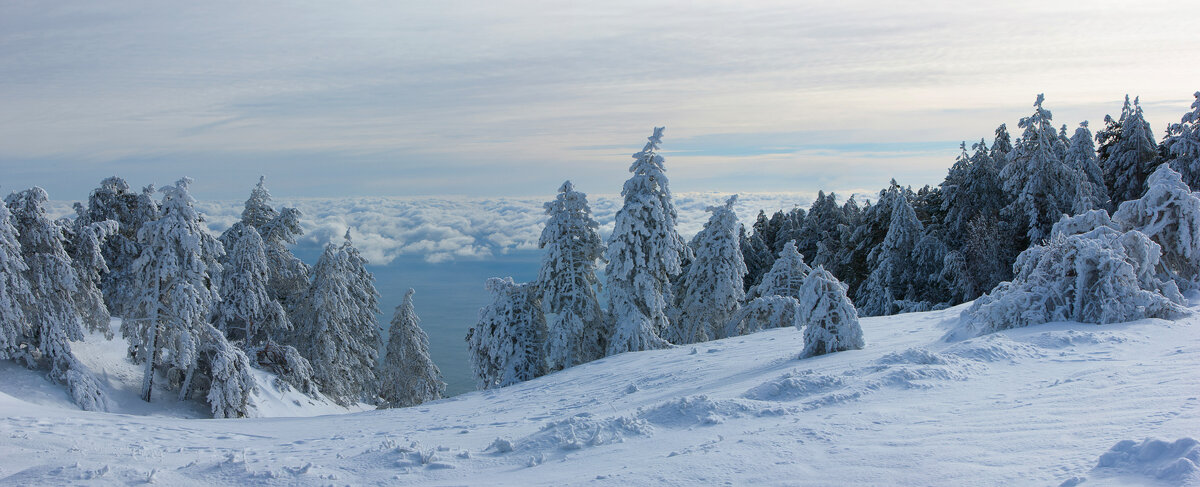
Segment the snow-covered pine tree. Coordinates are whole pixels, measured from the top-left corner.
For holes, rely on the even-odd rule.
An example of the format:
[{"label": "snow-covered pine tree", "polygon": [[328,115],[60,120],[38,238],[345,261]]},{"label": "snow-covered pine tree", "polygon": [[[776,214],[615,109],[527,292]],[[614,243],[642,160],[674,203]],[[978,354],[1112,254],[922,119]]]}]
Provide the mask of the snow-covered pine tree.
[{"label": "snow-covered pine tree", "polygon": [[859,324],[857,311],[846,294],[845,287],[830,273],[818,265],[805,279],[800,290],[800,318],[798,328],[803,325],[805,347],[800,357],[809,357],[842,351],[861,349],[864,345],[862,330]]},{"label": "snow-covered pine tree", "polygon": [[795,207],[787,212],[782,214],[783,216],[779,221],[779,226],[774,234],[774,238],[773,242],[770,246],[771,249],[781,249],[784,244],[789,241],[800,241],[803,236],[805,222],[808,217],[805,210],[799,207]]},{"label": "snow-covered pine tree", "polygon": [[240,417],[253,415],[253,411],[248,399],[255,386],[249,375],[249,362],[244,353],[228,344],[224,335],[207,322],[212,309],[220,300],[218,285],[224,249],[218,240],[207,233],[189,190],[191,179],[184,178],[162,189],[161,218],[143,224],[138,235],[142,251],[131,269],[143,287],[121,327],[122,334],[130,343],[137,361],[145,365],[141,398],[150,402],[156,368],[164,370],[173,387],[178,387],[180,400],[187,399],[197,392],[205,394],[215,417]]},{"label": "snow-covered pine tree", "polygon": [[22,258],[18,232],[13,223],[12,215],[4,201],[0,199],[0,359],[15,358],[22,354],[20,346],[25,337],[31,331],[24,309],[33,306],[34,300],[26,274],[28,267]]},{"label": "snow-covered pine tree", "polygon": [[1164,163],[1147,180],[1149,188],[1141,198],[1122,203],[1112,219],[1123,226],[1124,230],[1138,230],[1160,245],[1162,250],[1162,264],[1180,287],[1186,289],[1200,288],[1200,193],[1192,193],[1179,174]]},{"label": "snow-covered pine tree", "polygon": [[265,186],[265,176],[260,176],[258,183],[252,191],[250,196],[244,205],[244,209],[242,213],[242,222],[254,228],[259,231],[266,225],[278,217],[279,213],[270,204],[271,198],[271,194]]},{"label": "snow-covered pine tree", "polygon": [[635,161],[629,169],[634,175],[625,182],[622,192],[624,204],[617,214],[607,250],[608,297],[613,333],[608,342],[607,355],[619,353],[669,347],[669,343],[659,335],[669,327],[666,309],[671,300],[670,281],[681,273],[681,263],[690,256],[690,250],[675,228],[677,213],[671,198],[662,157],[657,154],[664,128],[657,127],[642,150],[633,156]]},{"label": "snow-covered pine tree", "polygon": [[86,328],[94,332],[102,333],[106,339],[112,339],[113,335],[110,324],[110,313],[106,305],[103,292],[100,287],[103,274],[110,271],[103,256],[104,243],[107,239],[117,234],[119,227],[118,222],[111,220],[96,222],[89,222],[84,209],[80,203],[75,203],[76,218],[72,220],[63,218],[58,223],[64,233],[64,246],[76,271],[77,283],[74,301]]},{"label": "snow-covered pine tree", "polygon": [[770,268],[775,258],[771,253],[770,248],[757,233],[748,235],[744,226],[739,226],[739,246],[743,256],[743,260],[747,268],[747,273],[743,281],[743,289],[748,292],[752,287],[760,282],[762,277]]},{"label": "snow-covered pine tree", "polygon": [[492,296],[492,302],[480,310],[478,323],[468,331],[466,338],[472,370],[479,389],[497,388],[532,379],[545,374],[548,370],[543,352],[546,333],[546,326],[541,304],[534,288],[528,283],[516,284],[511,277],[489,279],[485,286]]},{"label": "snow-covered pine tree", "polygon": [[961,247],[967,236],[968,223],[980,215],[988,215],[993,218],[997,217],[1005,204],[1005,196],[999,177],[999,171],[982,138],[978,143],[972,145],[973,155],[968,156],[965,142],[960,145],[961,153],[955,164],[951,168],[941,186],[943,196],[942,203],[946,243],[952,250]]},{"label": "snow-covered pine tree", "polygon": [[1009,163],[1000,173],[1005,191],[1013,197],[1004,213],[1017,225],[1027,242],[1037,243],[1049,236],[1050,227],[1065,214],[1070,214],[1075,207],[1076,186],[1080,183],[1080,175],[1067,166],[1057,155],[1061,141],[1052,124],[1052,113],[1043,107],[1044,96],[1039,94],[1034,105],[1035,109],[1033,114],[1022,119],[1019,126],[1025,130],[1009,158]]},{"label": "snow-covered pine tree", "polygon": [[1105,209],[1109,207],[1109,200],[1102,172],[1097,162],[1095,147],[1087,121],[1083,121],[1069,140],[1069,145],[1064,160],[1065,164],[1080,176],[1080,181],[1077,187],[1076,204],[1071,214],[1080,214],[1092,209]]},{"label": "snow-covered pine tree", "polygon": [[[51,380],[65,384],[76,403],[85,410],[103,411],[108,409],[107,397],[92,374],[72,353],[70,342],[84,340],[83,317],[74,300],[78,287],[78,279],[70,258],[63,246],[64,237],[61,225],[47,217],[45,206],[49,196],[41,187],[10,194],[6,200],[25,266],[24,277],[29,284],[32,297],[22,312],[30,325],[25,340],[29,348],[18,352],[27,365],[38,366],[42,362],[48,362]],[[36,349],[40,357],[32,355]]]},{"label": "snow-covered pine tree", "polygon": [[297,343],[297,347],[314,367],[314,377],[322,392],[339,404],[346,405],[374,399],[377,382],[374,369],[381,339],[375,315],[378,313],[378,294],[373,285],[374,278],[365,268],[366,261],[353,246],[348,229],[342,246],[328,244],[312,270],[312,281],[307,302],[308,307],[296,324],[296,335],[308,339]]},{"label": "snow-covered pine tree", "polygon": [[771,268],[763,277],[760,283],[751,290],[747,297],[787,296],[797,298],[800,287],[811,269],[805,262],[802,254],[798,252],[795,241],[790,241],[784,244]]},{"label": "snow-covered pine tree", "polygon": [[892,200],[893,206],[887,233],[882,243],[870,253],[869,259],[871,272],[858,290],[860,312],[866,316],[875,316],[893,314],[899,310],[897,301],[907,299],[908,291],[913,279],[913,270],[911,258],[914,249],[924,230],[907,198],[899,197]]},{"label": "snow-covered pine tree", "polygon": [[[847,222],[840,206],[836,202],[836,195],[832,193],[827,194],[819,190],[817,198],[813,203],[803,222],[802,228],[798,236],[793,236],[799,252],[808,258],[810,263],[815,262],[829,263],[837,260],[836,256],[839,254],[840,235],[838,231],[839,227]],[[782,245],[785,241],[776,243]]]},{"label": "snow-covered pine tree", "polygon": [[1108,192],[1114,206],[1118,205],[1122,202],[1140,198],[1146,188],[1146,180],[1159,164],[1157,146],[1149,123],[1145,121],[1143,113],[1137,97],[1130,108],[1127,95],[1126,104],[1120,122],[1120,134],[1112,145],[1111,150],[1102,167]]},{"label": "snow-covered pine tree", "polygon": [[853,248],[845,250],[843,258],[845,262],[842,279],[855,293],[855,300],[860,302],[866,300],[865,295],[857,294],[863,290],[862,284],[866,281],[873,269],[871,255],[882,243],[888,232],[896,199],[908,199],[913,196],[910,190],[900,187],[896,181],[892,180],[888,188],[880,191],[878,201],[874,204],[868,203],[863,210],[860,222],[853,230],[849,239],[853,244]]},{"label": "snow-covered pine tree", "polygon": [[597,297],[599,282],[596,275],[598,262],[604,258],[604,245],[597,232],[599,225],[592,217],[585,193],[577,192],[568,180],[563,183],[555,200],[544,204],[548,218],[539,241],[539,247],[545,250],[537,283],[543,302],[551,316],[548,329],[546,357],[551,370],[560,370],[603,357],[610,331],[606,329],[607,322]]},{"label": "snow-covered pine tree", "polygon": [[695,257],[683,278],[679,307],[681,311],[679,321],[672,324],[665,339],[676,344],[695,343],[723,337],[725,326],[737,311],[745,295],[743,284],[747,271],[739,245],[737,234],[738,222],[733,207],[737,200],[737,195],[732,195],[722,206],[711,206],[706,209],[713,214],[695,238],[693,249]]},{"label": "snow-covered pine tree", "polygon": [[995,131],[995,135],[989,156],[993,160],[998,173],[1007,164],[1009,155],[1013,150],[1011,138],[1006,125],[1002,123]]},{"label": "snow-covered pine tree", "polygon": [[410,288],[406,292],[401,305],[397,307],[391,322],[383,365],[379,375],[381,384],[380,389],[381,407],[407,407],[442,398],[446,385],[442,380],[440,371],[430,358],[428,337],[420,327],[413,303],[414,290]]},{"label": "snow-covered pine tree", "polygon": [[1168,132],[1168,136],[1163,145],[1170,146],[1169,154],[1171,167],[1181,174],[1182,179],[1193,190],[1200,190],[1200,90],[1194,93],[1196,99],[1191,105],[1192,111],[1183,115],[1180,123],[1170,125]]},{"label": "snow-covered pine tree", "polygon": [[926,227],[926,231],[916,243],[911,256],[912,272],[910,282],[911,290],[907,298],[910,302],[902,307],[909,311],[926,310],[949,304],[952,299],[950,288],[951,284],[946,275],[945,268],[945,258],[949,251],[946,245],[939,236],[940,232],[934,227]]},{"label": "snow-covered pine tree", "polygon": [[141,193],[133,192],[125,180],[114,176],[103,180],[90,195],[85,213],[76,219],[83,225],[111,220],[118,222],[118,232],[104,240],[102,252],[107,268],[101,275],[101,285],[108,310],[115,315],[124,316],[126,304],[136,296],[139,285],[131,270],[133,261],[140,255],[140,247],[137,241],[137,233],[145,222],[156,220],[159,216],[159,209],[154,197],[153,185],[147,186]]},{"label": "snow-covered pine tree", "polygon": [[[772,224],[772,219],[768,218],[763,210],[760,210],[755,222],[752,226],[754,234],[758,236],[768,248],[772,255],[774,250],[773,246],[779,227]],[[780,223],[783,218],[782,212],[778,213]]]},{"label": "snow-covered pine tree", "polygon": [[226,253],[221,261],[223,267],[220,286],[221,300],[213,313],[215,325],[229,337],[241,339],[246,350],[250,349],[272,341],[283,332],[291,330],[292,326],[281,305],[270,297],[268,291],[269,270],[264,244],[256,228],[243,222],[236,222],[220,238]]}]

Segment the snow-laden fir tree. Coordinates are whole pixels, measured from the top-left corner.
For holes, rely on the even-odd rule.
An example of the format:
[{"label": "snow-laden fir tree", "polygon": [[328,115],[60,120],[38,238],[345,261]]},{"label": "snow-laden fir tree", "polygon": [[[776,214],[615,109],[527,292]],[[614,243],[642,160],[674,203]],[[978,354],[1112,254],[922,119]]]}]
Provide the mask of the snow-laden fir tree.
[{"label": "snow-laden fir tree", "polygon": [[1009,163],[1001,172],[1001,178],[1006,192],[1012,195],[1012,201],[1005,210],[1006,214],[1020,229],[1027,242],[1037,243],[1049,236],[1050,227],[1065,214],[1070,214],[1075,207],[1076,186],[1081,182],[1080,174],[1068,167],[1059,156],[1057,147],[1062,143],[1052,124],[1052,113],[1043,107],[1044,96],[1039,94],[1034,105],[1035,109],[1033,114],[1022,119],[1019,125],[1024,131],[1009,158]]},{"label": "snow-laden fir tree", "polygon": [[763,275],[770,269],[774,259],[769,247],[757,233],[747,234],[744,226],[739,226],[739,246],[743,256],[743,260],[747,268],[747,273],[743,281],[743,289],[748,292],[752,287],[760,282]]},{"label": "snow-laden fir tree", "polygon": [[811,269],[805,262],[803,255],[798,252],[795,241],[790,241],[784,244],[771,268],[763,277],[760,283],[751,290],[748,296],[753,298],[771,296],[789,296],[797,299],[800,287]]},{"label": "snow-laden fir tree", "polygon": [[296,336],[308,338],[297,343],[297,347],[313,366],[315,379],[322,392],[339,404],[346,405],[374,399],[377,382],[374,369],[381,339],[376,318],[378,311],[378,293],[374,287],[374,277],[365,269],[366,261],[353,245],[347,229],[344,243],[339,246],[328,244],[312,270],[312,280],[306,310],[296,320]]},{"label": "snow-laden fir tree", "polygon": [[283,332],[290,330],[292,326],[281,305],[269,296],[268,289],[269,272],[264,243],[254,226],[239,222],[231,226],[220,238],[226,252],[221,262],[223,267],[220,287],[221,299],[214,312],[214,324],[228,336],[242,339],[243,347],[248,349],[272,341]]},{"label": "snow-laden fir tree", "polygon": [[732,195],[723,205],[706,208],[712,215],[694,240],[692,248],[695,256],[682,279],[679,307],[680,311],[679,321],[672,323],[665,338],[675,344],[695,343],[724,337],[725,325],[738,310],[745,295],[743,284],[747,271],[740,248],[737,234],[738,222],[733,207],[737,200],[737,195]]},{"label": "snow-laden fir tree", "polygon": [[997,171],[1002,170],[1005,165],[1007,165],[1009,155],[1013,150],[1013,146],[1011,142],[1011,138],[1006,125],[1002,123],[996,130],[990,154],[989,155],[997,167]]},{"label": "snow-laden fir tree", "polygon": [[551,370],[560,370],[603,357],[610,332],[606,328],[607,321],[597,298],[599,283],[596,274],[598,263],[604,256],[604,245],[597,232],[600,225],[593,219],[585,194],[574,190],[573,185],[568,180],[560,188],[555,200],[544,204],[548,218],[539,241],[539,247],[545,250],[537,283],[543,302],[551,316],[549,323],[546,355]]},{"label": "snow-laden fir tree", "polygon": [[1112,219],[1126,230],[1137,230],[1145,234],[1162,248],[1162,263],[1175,282],[1185,289],[1197,288],[1200,277],[1200,193],[1192,193],[1179,174],[1164,163],[1148,178],[1148,190],[1141,198],[1122,203]]},{"label": "snow-laden fir tree", "polygon": [[1109,207],[1109,200],[1106,187],[1103,178],[1103,173],[1098,164],[1095,147],[1092,135],[1088,127],[1088,121],[1080,123],[1074,134],[1069,140],[1069,145],[1064,158],[1065,164],[1079,176],[1079,183],[1076,188],[1075,206],[1071,214],[1079,214],[1094,209],[1105,209]]},{"label": "snow-laden fir tree", "polygon": [[690,256],[690,251],[675,228],[677,212],[672,201],[662,157],[657,154],[664,128],[657,127],[642,150],[633,156],[635,161],[629,169],[634,175],[625,182],[622,192],[624,206],[617,212],[607,251],[608,300],[613,333],[608,341],[607,355],[612,355],[624,352],[663,348],[671,345],[659,335],[669,328],[666,309],[671,300],[670,281],[680,274],[682,261]]},{"label": "snow-laden fir tree", "polygon": [[864,316],[874,316],[894,314],[899,310],[897,301],[907,299],[914,272],[911,259],[914,249],[924,230],[907,198],[892,198],[892,209],[888,231],[882,243],[870,253],[869,259],[871,272],[855,294],[859,297],[859,309]]},{"label": "snow-laden fir tree", "polygon": [[[821,263],[828,265],[837,260],[840,241],[839,226],[846,223],[846,218],[841,208],[836,202],[836,195],[832,193],[827,194],[820,190],[817,197],[803,221],[803,225],[799,234],[790,238],[795,238],[798,251],[809,259],[809,263]],[[777,238],[777,244],[787,243]]]},{"label": "snow-laden fir tree", "polygon": [[6,201],[25,265],[24,276],[30,287],[32,300],[25,303],[24,316],[29,322],[28,333],[23,340],[28,348],[19,351],[19,357],[29,366],[49,366],[51,380],[65,384],[74,401],[84,410],[103,411],[108,409],[108,399],[91,372],[72,353],[70,342],[84,340],[83,316],[74,300],[78,287],[78,279],[70,258],[63,246],[64,236],[60,223],[50,220],[46,213],[47,194],[40,186],[10,194]]},{"label": "snow-laden fir tree", "polygon": [[900,187],[896,180],[891,180],[889,187],[879,192],[879,197],[875,204],[869,204],[863,209],[859,224],[852,230],[849,239],[853,246],[844,250],[843,281],[855,294],[855,302],[866,301],[865,295],[858,293],[865,292],[862,285],[869,276],[873,268],[873,261],[871,256],[887,236],[896,199],[910,199],[914,196],[909,189]]},{"label": "snow-laden fir tree", "polygon": [[1182,116],[1181,122],[1170,126],[1164,145],[1169,147],[1170,163],[1173,169],[1180,173],[1184,182],[1194,190],[1200,190],[1200,90],[1194,94],[1196,99],[1191,105],[1192,110]]},{"label": "snow-laden fir tree", "polygon": [[[780,249],[787,241],[799,241],[804,237],[805,223],[808,217],[805,210],[798,207],[794,207],[783,215],[775,232],[773,242],[770,246],[771,249]],[[818,201],[824,201],[823,193],[819,193]],[[817,240],[813,240],[815,250],[815,244]]]},{"label": "snow-laden fir tree", "polygon": [[1002,283],[963,312],[961,326],[947,334],[946,339],[963,339],[1006,329],[1057,321],[1073,321],[1104,324],[1151,318],[1173,319],[1185,314],[1184,299],[1173,281],[1159,277],[1161,247],[1139,231],[1122,232],[1108,226],[1101,226],[1088,232],[1077,234],[1054,233],[1047,244],[1032,246],[1021,254],[1014,265],[1016,271],[1012,281]]},{"label": "snow-laden fir tree", "polygon": [[153,185],[145,187],[141,193],[132,191],[125,180],[114,176],[103,180],[90,195],[86,209],[76,220],[82,225],[112,220],[118,222],[118,232],[104,240],[102,253],[107,269],[101,276],[101,285],[108,310],[115,315],[124,316],[127,303],[136,296],[139,285],[132,271],[132,264],[141,252],[137,239],[137,233],[145,222],[156,220],[159,216],[158,204],[154,196],[155,191]]},{"label": "snow-laden fir tree", "polygon": [[252,191],[250,196],[244,205],[244,209],[242,213],[242,222],[260,231],[269,223],[278,217],[279,213],[270,205],[271,195],[269,191],[265,186],[265,176],[260,176],[258,183]]},{"label": "snow-laden fir tree", "polygon": [[24,310],[35,302],[26,275],[28,268],[23,259],[18,238],[19,234],[13,223],[12,216],[3,200],[0,200],[0,359],[15,358],[21,354],[20,345],[30,329]]},{"label": "snow-laden fir tree", "polygon": [[266,224],[259,232],[263,240],[270,274],[268,289],[272,298],[279,302],[292,320],[297,321],[292,317],[302,312],[306,305],[306,300],[309,295],[310,267],[294,255],[289,248],[303,232],[300,224],[301,212],[294,208],[283,208],[275,218]]},{"label": "snow-laden fir tree", "polygon": [[381,407],[407,407],[442,398],[446,385],[442,380],[440,371],[430,358],[428,337],[420,327],[413,303],[414,290],[410,288],[406,292],[401,305],[396,308],[388,334],[386,352],[380,374],[380,389]]},{"label": "snow-laden fir tree", "polygon": [[907,311],[926,310],[948,305],[951,300],[951,283],[945,271],[945,257],[949,252],[948,248],[938,235],[940,232],[928,227],[914,246],[911,256],[911,277],[909,283],[912,289],[907,301],[901,307]]},{"label": "snow-laden fir tree", "polygon": [[1104,179],[1111,199],[1114,206],[1126,201],[1137,199],[1144,193],[1148,176],[1154,171],[1159,163],[1157,147],[1150,125],[1145,119],[1139,101],[1135,98],[1131,107],[1127,95],[1126,102],[1120,121],[1120,134],[1111,147],[1111,151],[1103,162]]},{"label": "snow-laden fir tree", "polygon": [[107,239],[117,234],[119,227],[118,222],[111,220],[96,222],[88,222],[84,208],[79,203],[75,203],[76,218],[72,220],[63,218],[58,223],[64,234],[64,246],[76,271],[77,283],[74,300],[87,329],[104,335],[106,339],[112,339],[113,335],[110,324],[110,316],[101,287],[103,274],[109,271],[103,252],[104,244]]},{"label": "snow-laden fir tree", "polygon": [[776,213],[770,218],[767,217],[764,211],[760,210],[755,222],[752,226],[754,234],[759,236],[773,254],[775,251],[775,241],[785,215],[781,210]]},{"label": "snow-laden fir tree", "polygon": [[143,224],[138,235],[142,252],[131,268],[142,286],[141,292],[133,302],[131,311],[122,322],[121,332],[135,351],[135,359],[144,366],[141,398],[150,402],[156,370],[163,369],[172,387],[178,387],[181,401],[198,392],[205,394],[215,417],[242,417],[254,414],[249,398],[255,387],[249,371],[249,360],[243,352],[228,344],[224,336],[207,321],[213,308],[220,300],[218,283],[222,269],[218,260],[225,254],[221,243],[206,231],[189,190],[191,179],[184,178],[162,189],[161,218]]},{"label": "snow-laden fir tree", "polygon": [[485,286],[492,296],[492,302],[480,310],[478,323],[469,330],[466,339],[468,346],[470,364],[479,389],[498,388],[529,380],[548,373],[548,369],[543,352],[546,335],[546,326],[541,304],[535,288],[528,283],[516,284],[511,277],[489,279]]},{"label": "snow-laden fir tree", "polygon": [[805,279],[799,293],[800,318],[798,328],[803,325],[805,347],[800,357],[809,357],[842,351],[861,349],[864,345],[863,335],[854,305],[847,296],[845,287],[830,273],[818,265]]},{"label": "snow-laden fir tree", "polygon": [[1005,204],[1005,196],[999,177],[999,171],[982,138],[978,143],[972,145],[973,155],[969,155],[964,141],[960,146],[961,154],[949,171],[941,186],[943,196],[942,207],[944,214],[944,225],[947,244],[954,248],[961,247],[967,235],[967,229],[970,221],[981,215],[986,215],[996,218]]}]

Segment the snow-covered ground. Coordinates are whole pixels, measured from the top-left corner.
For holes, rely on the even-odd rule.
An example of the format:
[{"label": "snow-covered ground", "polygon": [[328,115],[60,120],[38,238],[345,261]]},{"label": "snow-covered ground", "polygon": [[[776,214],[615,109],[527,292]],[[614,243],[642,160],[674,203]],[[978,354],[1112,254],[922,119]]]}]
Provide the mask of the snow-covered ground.
[{"label": "snow-covered ground", "polygon": [[[798,361],[803,335],[794,329],[780,329],[692,346],[615,356],[503,389],[470,393],[413,408],[321,416],[232,420],[181,419],[202,415],[205,408],[162,398],[161,406],[136,405],[136,397],[116,397],[125,414],[82,412],[72,407],[61,389],[12,364],[0,365],[0,484],[58,485],[71,483],[196,485],[201,484],[341,485],[386,484],[453,485],[1079,485],[1178,485],[1199,482],[1200,438],[1200,317],[1176,321],[1148,320],[1105,326],[1059,323],[1012,330],[952,344],[940,339],[956,322],[961,308],[862,320],[867,348]],[[289,415],[315,411],[303,405],[287,410],[288,398],[275,398],[265,414]],[[126,370],[89,362],[112,386]]]}]

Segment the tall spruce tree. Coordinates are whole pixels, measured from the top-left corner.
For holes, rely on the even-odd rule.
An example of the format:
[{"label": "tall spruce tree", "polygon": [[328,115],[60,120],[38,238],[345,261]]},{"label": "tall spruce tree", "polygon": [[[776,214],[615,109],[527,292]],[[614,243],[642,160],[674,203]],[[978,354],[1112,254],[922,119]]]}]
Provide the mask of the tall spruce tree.
[{"label": "tall spruce tree", "polygon": [[1067,166],[1059,156],[1057,146],[1062,143],[1052,124],[1052,113],[1043,107],[1044,96],[1039,94],[1034,105],[1034,113],[1022,119],[1019,125],[1024,131],[1010,157],[1010,162],[1000,173],[1005,190],[1012,198],[1005,211],[1009,219],[1017,225],[1024,237],[1024,242],[1039,242],[1048,237],[1052,225],[1065,214],[1070,214],[1075,206],[1076,186],[1081,183],[1080,175]]},{"label": "tall spruce tree", "polygon": [[221,261],[223,266],[220,289],[222,299],[215,309],[214,322],[227,336],[240,338],[247,349],[271,342],[282,333],[291,330],[292,326],[281,305],[269,296],[268,289],[269,270],[264,244],[256,228],[241,221],[231,226],[220,238],[227,253]]},{"label": "tall spruce tree", "polygon": [[743,281],[743,289],[747,292],[760,281],[764,273],[769,270],[774,259],[769,246],[764,242],[757,232],[748,235],[744,226],[739,226],[739,245],[747,271],[746,275]]},{"label": "tall spruce tree", "polygon": [[380,375],[380,389],[381,407],[407,407],[442,398],[446,385],[442,378],[440,371],[430,358],[428,337],[419,325],[419,319],[415,312],[412,298],[415,291],[410,288],[406,292],[401,305],[396,308],[388,334],[388,341]]},{"label": "tall spruce tree", "polygon": [[498,388],[529,380],[545,374],[548,370],[544,354],[546,326],[541,304],[535,288],[527,283],[517,284],[510,277],[489,279],[485,286],[492,296],[492,302],[480,310],[478,323],[469,330],[466,337],[469,353],[469,359],[478,389]]},{"label": "tall spruce tree", "polygon": [[897,301],[908,299],[914,272],[911,259],[914,249],[924,230],[907,198],[892,199],[892,212],[887,233],[882,243],[870,253],[869,258],[871,272],[861,286],[857,293],[859,310],[864,316],[873,316],[893,314],[900,310]]},{"label": "tall spruce tree", "polygon": [[0,199],[0,359],[16,358],[21,355],[21,344],[30,331],[30,325],[24,310],[32,306],[34,299],[26,274],[28,267],[22,258],[18,231],[14,225],[12,215],[4,201]]},{"label": "tall spruce tree", "polygon": [[1109,200],[1107,190],[1103,178],[1103,173],[1098,164],[1095,148],[1091,132],[1088,128],[1088,121],[1080,123],[1074,134],[1069,140],[1069,145],[1064,160],[1065,164],[1079,176],[1079,183],[1076,187],[1075,206],[1072,210],[1072,214],[1080,214],[1093,209],[1105,209],[1109,207]]},{"label": "tall spruce tree", "polygon": [[104,240],[102,253],[107,269],[101,275],[101,285],[107,308],[113,315],[124,316],[126,305],[137,293],[139,285],[132,271],[132,263],[140,254],[141,249],[137,239],[138,232],[144,223],[155,220],[159,217],[159,208],[154,196],[155,191],[153,185],[147,186],[140,193],[131,191],[129,185],[125,180],[114,176],[101,181],[100,186],[91,192],[84,213],[77,218],[80,224],[90,224],[112,220],[118,222],[117,232]]},{"label": "tall spruce tree", "polygon": [[713,214],[696,237],[693,249],[695,257],[682,279],[679,307],[680,311],[679,321],[672,324],[666,339],[675,344],[695,343],[723,337],[726,324],[738,310],[745,295],[743,284],[747,271],[739,245],[737,233],[738,223],[733,208],[738,196],[733,194],[723,205],[706,208]]},{"label": "tall spruce tree", "polygon": [[597,297],[599,282],[596,273],[598,262],[604,258],[604,245],[597,232],[599,225],[592,217],[585,193],[577,192],[568,180],[563,183],[555,200],[544,204],[548,218],[539,241],[539,247],[545,250],[537,283],[545,306],[552,317],[549,323],[547,346],[547,359],[551,370],[560,370],[603,357],[610,332],[604,314]]},{"label": "tall spruce tree", "polygon": [[1120,122],[1120,132],[1103,162],[1104,179],[1113,205],[1118,205],[1122,202],[1140,198],[1146,189],[1146,180],[1159,164],[1157,146],[1149,123],[1145,121],[1139,101],[1136,97],[1130,107],[1127,95]]},{"label": "tall spruce tree", "polygon": [[669,328],[666,310],[671,298],[670,282],[682,272],[681,263],[690,257],[690,250],[675,228],[677,213],[671,198],[662,157],[657,154],[664,128],[657,127],[642,150],[633,156],[635,161],[629,169],[634,175],[625,183],[622,193],[624,204],[617,214],[607,250],[608,265],[607,269],[610,315],[613,322],[613,333],[608,342],[607,354],[662,348],[671,345],[659,335]]},{"label": "tall spruce tree", "polygon": [[1171,125],[1168,130],[1168,136],[1162,145],[1169,147],[1170,166],[1176,171],[1180,173],[1183,181],[1194,191],[1200,190],[1200,90],[1194,94],[1196,99],[1191,105],[1192,110],[1182,116],[1180,123]]}]

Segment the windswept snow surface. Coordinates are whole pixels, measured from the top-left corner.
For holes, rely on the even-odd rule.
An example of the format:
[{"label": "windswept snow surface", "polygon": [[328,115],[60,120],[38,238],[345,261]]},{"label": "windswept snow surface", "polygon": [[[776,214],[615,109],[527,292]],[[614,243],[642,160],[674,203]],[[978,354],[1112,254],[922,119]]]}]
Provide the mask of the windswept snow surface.
[{"label": "windswept snow surface", "polygon": [[949,310],[862,319],[866,348],[800,360],[802,334],[791,327],[671,349],[617,355],[507,388],[470,393],[411,408],[314,417],[205,420],[165,417],[82,412],[51,401],[13,397],[36,384],[0,387],[0,484],[109,483],[319,485],[331,484],[468,485],[1073,485],[1197,485],[1195,439],[1200,432],[1200,317],[1169,321],[1151,319],[1103,326],[1055,322],[956,342],[940,341],[964,307]]}]

